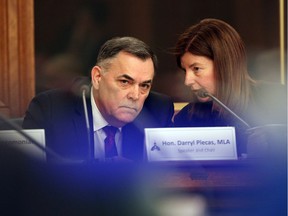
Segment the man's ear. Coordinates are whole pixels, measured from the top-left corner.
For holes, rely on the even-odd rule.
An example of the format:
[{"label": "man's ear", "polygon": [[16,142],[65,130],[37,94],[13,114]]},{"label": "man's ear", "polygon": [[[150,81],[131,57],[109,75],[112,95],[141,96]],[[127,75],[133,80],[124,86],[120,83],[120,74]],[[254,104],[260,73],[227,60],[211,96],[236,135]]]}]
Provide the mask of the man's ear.
[{"label": "man's ear", "polygon": [[94,66],[91,71],[91,77],[92,83],[94,87],[94,88],[98,89],[99,87],[99,83],[101,79],[101,68],[98,66]]}]

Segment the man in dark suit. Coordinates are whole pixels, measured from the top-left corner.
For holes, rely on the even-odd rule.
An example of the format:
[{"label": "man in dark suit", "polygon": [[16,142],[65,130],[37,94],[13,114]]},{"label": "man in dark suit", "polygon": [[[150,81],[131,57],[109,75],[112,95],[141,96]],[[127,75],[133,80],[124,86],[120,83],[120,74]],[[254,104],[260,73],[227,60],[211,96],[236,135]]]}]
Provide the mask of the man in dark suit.
[{"label": "man in dark suit", "polygon": [[[34,128],[45,128],[46,146],[61,156],[68,159],[93,160],[95,159],[100,161],[126,159],[134,161],[142,161],[144,158],[144,128],[151,127],[166,127],[171,125],[171,121],[174,111],[172,100],[167,96],[150,91],[157,63],[157,58],[150,48],[143,42],[135,38],[127,37],[109,39],[102,47],[99,52],[96,65],[91,69],[91,80],[92,86],[86,99],[82,100],[82,98],[73,91],[51,90],[37,95],[32,101],[26,113],[23,124],[23,128],[29,129]],[[113,153],[107,156],[106,141],[107,137],[109,136],[105,129],[106,125],[116,127],[113,135],[115,139]],[[90,130],[87,134],[87,126],[85,118],[85,103],[86,101],[89,120],[89,126]],[[81,90],[76,88],[76,92]]]}]

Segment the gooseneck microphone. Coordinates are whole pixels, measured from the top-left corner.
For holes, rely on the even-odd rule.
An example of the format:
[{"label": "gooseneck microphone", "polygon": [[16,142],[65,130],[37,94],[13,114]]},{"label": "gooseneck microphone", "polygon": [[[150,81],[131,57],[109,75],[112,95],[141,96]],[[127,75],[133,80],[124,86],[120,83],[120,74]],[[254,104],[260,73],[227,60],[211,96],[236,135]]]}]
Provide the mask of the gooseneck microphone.
[{"label": "gooseneck microphone", "polygon": [[88,111],[86,99],[89,95],[89,93],[91,90],[91,81],[88,77],[84,77],[80,76],[80,77],[75,78],[72,84],[70,91],[75,95],[78,97],[82,98],[83,109],[84,113],[85,122],[86,130],[86,134],[88,142],[88,158],[87,156],[88,161],[90,161],[95,158],[92,150],[93,148],[91,139],[90,134],[90,127]]},{"label": "gooseneck microphone", "polygon": [[86,96],[88,93],[90,89],[88,85],[82,85],[80,89],[82,93],[82,99],[84,111],[85,120],[86,124],[86,129],[88,141],[88,160],[92,160],[92,145],[90,135],[90,127],[88,113],[87,105],[86,100]]},{"label": "gooseneck microphone", "polygon": [[205,89],[201,89],[197,91],[197,95],[202,98],[209,97],[219,105],[231,114],[245,125],[248,129],[251,128],[250,125],[241,118],[234,112],[224,104],[217,98],[205,90]]}]

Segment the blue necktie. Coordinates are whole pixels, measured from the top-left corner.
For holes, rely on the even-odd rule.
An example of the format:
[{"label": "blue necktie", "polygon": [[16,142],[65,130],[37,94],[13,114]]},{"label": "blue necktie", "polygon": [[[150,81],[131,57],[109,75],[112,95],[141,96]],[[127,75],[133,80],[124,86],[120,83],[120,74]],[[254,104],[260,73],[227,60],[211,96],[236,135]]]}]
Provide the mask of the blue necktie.
[{"label": "blue necktie", "polygon": [[118,129],[119,128],[117,128],[113,126],[105,126],[103,129],[107,136],[104,141],[105,145],[105,156],[106,158],[110,158],[118,155],[115,140],[115,135]]}]

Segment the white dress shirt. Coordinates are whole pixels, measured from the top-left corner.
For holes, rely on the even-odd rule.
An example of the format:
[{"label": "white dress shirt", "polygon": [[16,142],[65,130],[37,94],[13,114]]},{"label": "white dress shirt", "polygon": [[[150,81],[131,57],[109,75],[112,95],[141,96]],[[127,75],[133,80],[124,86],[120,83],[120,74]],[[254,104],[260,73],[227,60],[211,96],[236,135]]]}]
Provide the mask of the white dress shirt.
[{"label": "white dress shirt", "polygon": [[[102,128],[108,125],[109,125],[100,112],[95,102],[93,94],[92,87],[91,90],[91,102],[93,121],[94,143],[94,157],[100,161],[104,161],[105,159],[105,154],[104,141],[106,137],[106,135],[103,129]],[[117,128],[120,129],[116,132],[115,139],[118,155],[118,156],[122,156],[122,152],[121,133],[121,128]]]}]

